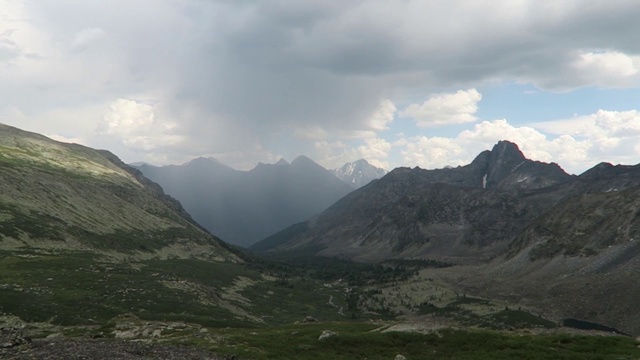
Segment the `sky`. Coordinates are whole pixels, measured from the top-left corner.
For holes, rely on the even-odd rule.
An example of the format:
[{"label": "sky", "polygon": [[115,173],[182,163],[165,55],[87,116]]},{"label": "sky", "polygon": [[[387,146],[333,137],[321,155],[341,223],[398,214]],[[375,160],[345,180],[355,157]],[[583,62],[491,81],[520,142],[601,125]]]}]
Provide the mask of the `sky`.
[{"label": "sky", "polygon": [[156,165],[179,164],[200,156],[211,156],[237,169],[250,169],[259,162],[271,163],[305,154],[329,169],[360,158],[387,169],[403,166],[431,169],[466,164],[500,140],[514,141],[529,159],[557,163],[568,172],[578,174],[600,162],[640,164],[640,1],[634,0],[483,0],[365,0],[252,1],[248,0],[0,0],[0,122],[57,139],[112,151],[126,162],[145,161]]}]

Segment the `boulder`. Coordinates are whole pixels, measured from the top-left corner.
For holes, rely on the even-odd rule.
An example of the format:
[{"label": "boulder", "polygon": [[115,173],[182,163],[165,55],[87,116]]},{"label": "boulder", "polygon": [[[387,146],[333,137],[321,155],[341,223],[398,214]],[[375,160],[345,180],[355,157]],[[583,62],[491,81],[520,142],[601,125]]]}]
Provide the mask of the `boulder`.
[{"label": "boulder", "polygon": [[306,316],[303,321],[303,323],[308,323],[317,322],[318,320],[312,316]]},{"label": "boulder", "polygon": [[320,336],[319,336],[318,340],[321,341],[330,337],[339,335],[337,334],[339,333],[329,330],[324,330]]}]

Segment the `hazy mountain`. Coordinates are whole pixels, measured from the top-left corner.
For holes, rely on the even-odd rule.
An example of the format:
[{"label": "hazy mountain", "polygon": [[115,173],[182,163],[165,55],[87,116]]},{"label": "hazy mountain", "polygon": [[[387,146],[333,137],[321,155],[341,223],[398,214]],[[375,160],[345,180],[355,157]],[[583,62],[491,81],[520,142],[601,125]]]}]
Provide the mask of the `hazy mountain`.
[{"label": "hazy mountain", "polygon": [[0,216],[0,231],[3,248],[32,248],[117,253],[143,258],[196,256],[204,258],[232,259],[237,258],[228,252],[225,245],[196,224],[177,201],[165,195],[160,187],[120,161],[116,156],[106,151],[100,151],[78,145],[57,142],[40,135],[0,124]]},{"label": "hazy mountain", "polygon": [[357,189],[369,183],[373,180],[383,177],[387,172],[386,170],[373,166],[363,159],[361,159],[354,162],[347,163],[339,168],[330,171],[338,178],[346,183],[354,189]]},{"label": "hazy mountain", "polygon": [[167,193],[179,200],[198,223],[228,242],[239,245],[247,246],[294,223],[302,221],[320,212],[351,191],[349,187],[328,171],[307,157],[299,156],[289,164],[283,159],[274,164],[259,164],[251,171],[237,171],[211,158],[199,158],[185,164],[160,167],[145,165],[138,168],[146,176],[160,184]]}]

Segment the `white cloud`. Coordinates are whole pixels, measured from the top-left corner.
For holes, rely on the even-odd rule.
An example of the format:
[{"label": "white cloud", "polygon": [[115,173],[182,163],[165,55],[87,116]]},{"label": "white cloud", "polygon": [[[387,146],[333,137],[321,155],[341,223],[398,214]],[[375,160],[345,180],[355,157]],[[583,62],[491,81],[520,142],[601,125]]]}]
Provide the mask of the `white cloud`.
[{"label": "white cloud", "polygon": [[76,34],[72,43],[72,47],[76,49],[81,49],[85,48],[93,43],[98,41],[106,36],[106,32],[100,28],[88,28],[84,29]]},{"label": "white cloud", "polygon": [[513,126],[505,120],[496,120],[494,121],[485,121],[477,125],[471,130],[466,130],[459,134],[457,138],[466,147],[472,147],[477,149],[478,145],[483,144],[488,149],[500,140],[509,140],[519,145],[520,149],[527,158],[534,160],[548,162],[557,162],[568,172],[581,172],[585,169],[594,165],[588,155],[588,151],[592,146],[589,140],[578,140],[570,135],[564,135],[553,138],[549,138],[541,132],[531,127],[525,126]]},{"label": "white cloud", "polygon": [[417,166],[426,169],[442,168],[446,166],[455,166],[469,164],[470,153],[457,143],[455,139],[439,137],[430,137],[421,136],[405,140],[405,148],[401,152],[403,163],[410,167]]},{"label": "white cloud", "polygon": [[[450,150],[460,162],[463,156],[432,137],[421,140],[414,137],[416,129],[394,121],[398,111],[395,104],[417,102],[401,111],[401,116],[414,118],[420,127],[477,123],[477,108],[482,96],[477,90],[488,84],[529,83],[539,90],[568,90],[586,86],[603,88],[640,86],[640,62],[638,1],[588,2],[572,0],[543,4],[536,0],[478,2],[474,0],[457,0],[455,6],[437,2],[412,0],[392,2],[377,0],[328,3],[324,1],[289,2],[177,1],[161,0],[128,2],[126,8],[106,2],[0,0],[0,116],[17,126],[56,136],[85,139],[88,145],[110,149],[122,156],[167,159],[190,155],[215,154],[239,160],[242,153],[253,159],[274,138],[281,139],[278,148],[300,153],[316,141],[349,143],[351,150],[334,149],[334,154],[358,155],[360,150],[390,157],[377,159],[393,163],[393,151],[405,146],[399,138],[388,151],[375,140],[387,129],[406,132],[406,145],[417,144],[411,153],[418,154],[429,145]],[[636,148],[635,128],[603,118],[608,125],[596,125],[592,119],[582,133],[567,133],[571,138],[543,138],[529,130],[495,122],[470,130],[468,142],[491,146],[490,139],[509,134],[529,143],[533,138],[545,144],[557,141],[558,149],[591,145],[588,155]],[[117,99],[133,99],[138,94],[152,94],[157,103],[138,101],[134,104],[120,104],[106,114],[103,109]],[[558,158],[550,144],[538,153],[541,159]],[[97,122],[102,125],[100,135],[94,132]],[[469,89],[445,94],[446,89]],[[427,158],[423,164],[441,164]],[[569,159],[582,157],[577,150]],[[434,97],[414,99],[432,93]]]},{"label": "white cloud", "polygon": [[389,163],[387,160],[389,156],[389,153],[392,148],[392,144],[383,139],[379,138],[374,138],[365,140],[365,144],[361,145],[357,148],[357,152],[359,156],[359,158],[363,158],[370,162],[372,165],[386,169],[390,168],[389,167]]},{"label": "white cloud", "polygon": [[580,141],[569,135],[565,135],[550,139],[544,134],[530,127],[519,127],[511,125],[505,120],[493,120],[476,124],[473,129],[463,131],[454,138],[430,137],[423,136],[406,139],[407,143],[401,153],[404,164],[410,166],[415,165],[428,169],[469,164],[480,152],[490,149],[500,140],[506,140],[516,143],[527,158],[534,160],[548,162],[558,162],[567,172],[581,172],[594,165],[588,153],[592,145],[590,141],[584,140]]},{"label": "white cloud", "polygon": [[604,130],[607,135],[612,137],[621,138],[633,137],[635,138],[640,137],[640,114],[638,110],[622,111],[612,111],[600,110],[590,116],[593,120],[595,127]]},{"label": "white cloud", "polygon": [[[515,127],[510,124],[504,119],[490,121],[484,121],[476,125],[470,130],[465,130],[460,133],[457,138],[469,144],[494,144],[501,140],[509,140],[520,145],[523,151],[527,150],[527,144],[543,143],[547,140],[545,135],[538,131],[530,127],[523,126],[519,127]],[[546,153],[537,151],[534,145],[532,146],[528,155],[537,160],[544,160],[548,157]]]},{"label": "white cloud", "polygon": [[328,132],[320,126],[308,126],[304,128],[297,128],[293,131],[293,135],[298,138],[305,139],[316,140],[320,140],[328,138]]},{"label": "white cloud", "polygon": [[380,102],[380,104],[376,110],[372,115],[369,120],[370,128],[377,131],[384,130],[388,129],[388,125],[393,121],[397,109],[393,102],[389,99],[385,99]]},{"label": "white cloud", "polygon": [[326,141],[319,141],[314,144],[317,162],[328,169],[337,168],[348,162],[352,162],[359,159],[363,158],[373,165],[385,169],[390,169],[390,164],[388,160],[393,145],[384,139],[380,138],[367,138],[362,140],[360,145],[355,146],[339,141],[330,142]]},{"label": "white cloud", "polygon": [[150,152],[155,151],[160,148],[170,148],[180,144],[184,141],[183,137],[174,133],[177,127],[177,124],[164,120],[156,120],[154,107],[148,104],[142,103],[129,99],[118,99],[109,106],[109,110],[102,119],[97,128],[98,135],[109,135],[117,137],[123,145],[130,149],[145,152]]},{"label": "white cloud", "polygon": [[615,51],[609,52],[581,52],[572,66],[578,74],[577,77],[582,77],[584,85],[592,85],[618,87],[630,86],[634,84],[638,86],[638,75],[640,71],[640,62],[636,61],[629,55]]},{"label": "white cloud", "polygon": [[621,111],[612,111],[600,110],[593,114],[564,120],[541,123],[533,123],[528,126],[515,126],[504,120],[484,121],[452,138],[430,137],[425,136],[402,138],[397,143],[401,148],[402,164],[410,166],[417,165],[424,168],[439,168],[449,165],[453,166],[469,164],[481,151],[489,149],[500,140],[508,140],[516,143],[527,158],[547,162],[556,162],[568,172],[579,174],[600,162],[636,164],[640,155],[640,114],[639,110]]},{"label": "white cloud", "polygon": [[640,139],[640,111],[636,110],[622,111],[615,111],[599,110],[595,113],[570,119],[531,124],[537,128],[550,134],[560,135],[565,134],[581,139],[590,144],[587,158],[594,164],[598,162],[607,162],[633,164],[637,162],[640,154],[636,149]]},{"label": "white cloud", "polygon": [[416,104],[409,105],[401,114],[401,116],[415,119],[419,127],[423,127],[438,126],[474,122],[478,119],[475,115],[478,109],[478,102],[482,99],[482,95],[474,88],[466,90],[460,90],[452,94],[440,94],[429,97],[425,102],[420,105]]}]

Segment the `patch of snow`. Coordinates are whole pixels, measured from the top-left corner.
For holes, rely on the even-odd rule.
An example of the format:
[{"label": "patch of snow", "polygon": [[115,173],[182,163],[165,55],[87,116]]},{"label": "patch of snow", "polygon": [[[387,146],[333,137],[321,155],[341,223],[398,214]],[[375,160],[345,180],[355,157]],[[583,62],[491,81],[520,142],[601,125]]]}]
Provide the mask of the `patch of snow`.
[{"label": "patch of snow", "polygon": [[514,167],[511,171],[512,172],[514,172],[521,166],[526,162],[526,161],[527,160],[523,161]]}]

